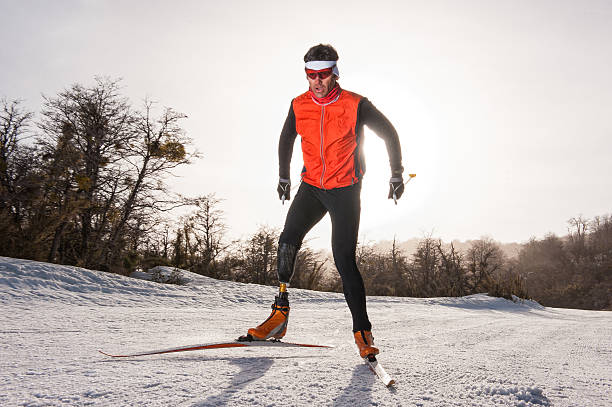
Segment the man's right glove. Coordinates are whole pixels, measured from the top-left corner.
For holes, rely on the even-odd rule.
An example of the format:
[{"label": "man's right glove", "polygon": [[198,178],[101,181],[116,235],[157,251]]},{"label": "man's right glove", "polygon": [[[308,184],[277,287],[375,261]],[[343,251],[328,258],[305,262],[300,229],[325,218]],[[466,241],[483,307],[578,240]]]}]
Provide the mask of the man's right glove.
[{"label": "man's right glove", "polygon": [[397,205],[397,200],[401,197],[404,191],[404,183],[403,178],[400,174],[400,176],[395,176],[390,179],[390,187],[389,192],[388,199],[394,199],[394,201]]},{"label": "man's right glove", "polygon": [[280,198],[284,205],[284,200],[290,200],[290,197],[291,183],[289,179],[284,179],[280,178],[278,184],[277,191],[279,195],[279,200]]}]

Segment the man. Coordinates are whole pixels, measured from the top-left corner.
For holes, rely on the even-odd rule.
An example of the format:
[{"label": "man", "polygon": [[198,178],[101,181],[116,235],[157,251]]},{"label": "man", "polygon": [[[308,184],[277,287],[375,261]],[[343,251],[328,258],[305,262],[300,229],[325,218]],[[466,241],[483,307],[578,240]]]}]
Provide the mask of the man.
[{"label": "man", "polygon": [[365,289],[355,258],[360,215],[360,193],[365,167],[363,152],[363,133],[365,124],[386,142],[391,168],[389,198],[400,199],[404,189],[399,138],[392,124],[363,96],[341,89],[339,84],[338,53],[329,45],[320,44],[311,48],[304,57],[306,74],[310,90],[292,100],[279,140],[279,182],[277,190],[281,200],[290,200],[290,163],[295,137],[300,134],[304,165],[302,172],[302,182],[288,212],[284,228],[279,240],[278,259],[279,294],[275,298],[271,314],[261,325],[248,330],[247,340],[280,339],[285,335],[290,311],[287,289],[293,274],[297,253],[307,232],[329,212],[332,224],[332,247],[334,260],[342,281],[344,294],[352,315],[354,338],[362,358],[375,356],[379,351],[374,345],[370,322],[367,315]]}]

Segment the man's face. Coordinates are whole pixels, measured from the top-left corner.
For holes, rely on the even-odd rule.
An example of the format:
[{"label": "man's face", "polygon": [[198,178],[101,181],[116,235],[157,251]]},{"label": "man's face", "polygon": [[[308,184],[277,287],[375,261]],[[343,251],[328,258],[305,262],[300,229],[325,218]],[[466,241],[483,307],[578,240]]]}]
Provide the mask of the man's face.
[{"label": "man's face", "polygon": [[[318,74],[312,73],[307,74],[307,79],[309,83],[310,90],[313,92],[316,97],[321,98],[327,96],[334,87],[336,83],[336,76],[332,74],[326,75],[328,77],[322,78],[327,72],[331,73],[331,68],[328,70],[318,71]],[[312,76],[316,76],[313,79]]]}]

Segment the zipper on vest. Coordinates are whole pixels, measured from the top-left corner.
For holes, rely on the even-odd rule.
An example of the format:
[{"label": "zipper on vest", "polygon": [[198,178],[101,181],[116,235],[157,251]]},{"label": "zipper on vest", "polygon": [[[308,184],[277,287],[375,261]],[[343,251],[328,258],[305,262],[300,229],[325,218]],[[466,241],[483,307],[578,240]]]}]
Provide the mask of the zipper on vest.
[{"label": "zipper on vest", "polygon": [[326,167],[324,157],[324,153],[323,149],[324,143],[324,134],[323,127],[324,119],[325,105],[322,105],[321,117],[320,124],[320,134],[321,138],[320,153],[323,167],[320,182],[322,190],[323,189],[325,189],[323,183],[324,176]]}]

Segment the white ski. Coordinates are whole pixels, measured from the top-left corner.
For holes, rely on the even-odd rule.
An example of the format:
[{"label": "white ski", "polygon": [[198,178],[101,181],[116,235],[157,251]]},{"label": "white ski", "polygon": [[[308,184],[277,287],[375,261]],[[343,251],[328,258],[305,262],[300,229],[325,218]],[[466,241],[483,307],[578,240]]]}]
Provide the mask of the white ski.
[{"label": "white ski", "polygon": [[391,378],[391,376],[386,372],[382,366],[374,356],[370,358],[365,358],[363,359],[372,371],[384,384],[388,387],[394,384],[395,380]]}]

